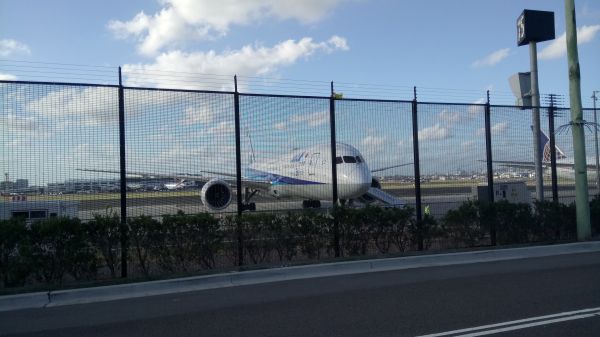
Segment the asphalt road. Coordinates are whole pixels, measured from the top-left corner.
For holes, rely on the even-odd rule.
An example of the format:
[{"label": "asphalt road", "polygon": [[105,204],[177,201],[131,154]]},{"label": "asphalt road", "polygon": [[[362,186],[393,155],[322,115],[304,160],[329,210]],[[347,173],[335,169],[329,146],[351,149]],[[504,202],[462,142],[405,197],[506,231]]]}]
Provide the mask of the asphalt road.
[{"label": "asphalt road", "polygon": [[[417,269],[291,281],[109,302],[0,313],[0,334],[19,336],[361,336],[420,336],[578,310],[600,307],[600,253],[591,253],[468,265]],[[598,315],[569,316],[562,322],[552,324],[536,319],[533,326],[495,334],[501,336],[597,336],[600,329],[600,310]],[[519,325],[513,322],[502,327]],[[442,336],[458,336],[454,333]]]}]

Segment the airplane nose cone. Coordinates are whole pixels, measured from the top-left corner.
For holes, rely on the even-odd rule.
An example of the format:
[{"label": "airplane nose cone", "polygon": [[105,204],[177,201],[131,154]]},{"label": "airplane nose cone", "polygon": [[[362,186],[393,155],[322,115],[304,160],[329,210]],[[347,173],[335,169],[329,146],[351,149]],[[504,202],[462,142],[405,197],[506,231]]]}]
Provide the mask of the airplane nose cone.
[{"label": "airplane nose cone", "polygon": [[372,178],[371,174],[366,165],[357,165],[353,167],[349,167],[338,170],[338,195],[340,199],[350,199],[359,197],[365,194],[368,190],[371,184]]}]

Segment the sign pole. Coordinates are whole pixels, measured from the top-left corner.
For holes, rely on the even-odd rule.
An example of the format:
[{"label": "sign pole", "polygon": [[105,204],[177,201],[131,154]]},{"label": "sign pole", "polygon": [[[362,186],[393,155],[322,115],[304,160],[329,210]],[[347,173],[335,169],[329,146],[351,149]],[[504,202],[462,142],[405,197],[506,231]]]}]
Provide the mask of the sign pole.
[{"label": "sign pole", "polygon": [[531,85],[532,113],[533,136],[534,152],[534,158],[536,181],[536,199],[539,201],[543,201],[544,197],[543,174],[542,161],[542,150],[540,147],[540,102],[538,80],[537,44],[534,40],[529,43],[530,57]]}]

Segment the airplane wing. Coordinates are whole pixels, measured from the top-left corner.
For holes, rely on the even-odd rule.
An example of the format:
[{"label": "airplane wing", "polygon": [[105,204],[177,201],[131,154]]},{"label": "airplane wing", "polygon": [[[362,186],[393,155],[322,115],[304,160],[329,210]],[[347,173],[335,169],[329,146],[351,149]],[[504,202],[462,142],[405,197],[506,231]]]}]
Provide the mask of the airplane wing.
[{"label": "airplane wing", "polygon": [[[201,171],[199,172],[211,174],[212,176],[207,176],[200,174],[177,173],[171,174],[167,174],[133,171],[126,171],[126,175],[130,177],[133,176],[146,179],[154,179],[158,178],[177,179],[193,181],[206,182],[216,177],[214,175],[227,177],[232,179],[223,179],[229,184],[236,187],[236,175],[231,173],[214,171]],[[242,185],[257,189],[267,189],[271,184],[269,181],[256,179],[250,179],[242,176]],[[77,169],[78,171],[121,174],[119,170],[84,169]]]},{"label": "airplane wing", "polygon": [[411,162],[409,163],[405,163],[391,166],[380,168],[375,169],[371,170],[371,173],[379,172],[382,171],[394,168],[406,166],[414,164]]},{"label": "airplane wing", "polygon": [[[494,160],[493,163],[498,164],[502,166],[534,170],[535,166],[533,162],[511,161],[500,161]],[[574,169],[574,163],[556,163],[556,167],[561,168],[569,168]],[[588,164],[586,169],[596,169],[596,165],[592,164]],[[542,164],[543,167],[550,167],[550,163],[544,161]]]},{"label": "airplane wing", "polygon": [[[134,176],[136,177],[148,179],[165,178],[169,178],[185,180],[200,181],[207,181],[211,179],[202,175],[183,173],[165,174],[134,171],[126,171],[126,175],[130,177]],[[120,170],[111,170],[91,169],[82,169],[77,169],[75,170],[87,172],[105,173],[109,173],[120,174]]]}]

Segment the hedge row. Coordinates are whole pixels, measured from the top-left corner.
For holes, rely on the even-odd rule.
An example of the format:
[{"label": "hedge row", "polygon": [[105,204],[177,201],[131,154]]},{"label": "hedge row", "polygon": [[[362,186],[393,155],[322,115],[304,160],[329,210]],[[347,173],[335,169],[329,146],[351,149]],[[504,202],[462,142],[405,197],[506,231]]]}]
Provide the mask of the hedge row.
[{"label": "hedge row", "polygon": [[[130,265],[140,274],[145,276],[160,275],[236,266],[241,248],[245,264],[284,263],[295,260],[315,260],[334,257],[338,248],[341,256],[362,256],[393,253],[430,247],[434,242],[442,242],[445,248],[489,245],[490,228],[496,227],[498,244],[505,244],[572,239],[575,235],[575,207],[549,202],[540,202],[533,205],[501,202],[490,205],[469,201],[437,220],[426,214],[421,222],[416,222],[412,208],[381,208],[368,206],[360,209],[338,208],[329,213],[306,212],[281,214],[255,213],[224,217],[207,214],[188,215],[181,213],[163,216],[161,221],[145,216],[130,218],[127,223]],[[59,285],[66,280],[96,279],[102,273],[114,278],[120,269],[120,219],[116,213],[95,216],[93,220],[85,223],[73,218],[55,218],[29,224],[16,219],[0,221],[0,276],[3,288],[35,283]],[[600,232],[600,199],[596,198],[590,203],[594,232]],[[335,231],[336,227],[339,233],[337,245]]]}]

